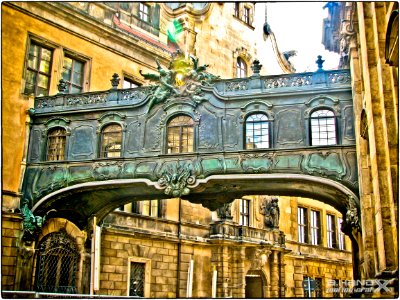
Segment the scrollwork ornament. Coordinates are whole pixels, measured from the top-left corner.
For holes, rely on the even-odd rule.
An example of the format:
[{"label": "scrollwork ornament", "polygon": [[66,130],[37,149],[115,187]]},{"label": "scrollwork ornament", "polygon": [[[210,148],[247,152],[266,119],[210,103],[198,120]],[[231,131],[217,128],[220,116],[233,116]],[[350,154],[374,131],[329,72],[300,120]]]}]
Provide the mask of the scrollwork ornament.
[{"label": "scrollwork ornament", "polygon": [[361,232],[361,226],[359,217],[359,213],[357,208],[355,200],[353,196],[349,196],[349,201],[347,205],[347,210],[345,218],[345,222],[344,222],[342,231],[345,231],[354,230],[357,232]]},{"label": "scrollwork ornament", "polygon": [[162,173],[160,178],[158,179],[158,183],[160,187],[164,188],[164,193],[169,196],[176,197],[180,197],[184,195],[188,195],[190,192],[188,185],[192,185],[195,183],[196,179],[194,175],[192,175],[192,171],[191,167],[187,164],[188,165],[180,165],[179,163],[168,168]]},{"label": "scrollwork ornament", "polygon": [[34,240],[38,235],[39,234],[46,219],[46,216],[42,217],[38,216],[34,216],[32,212],[28,207],[27,203],[26,202],[22,208],[21,207],[21,212],[23,216],[23,235],[22,239],[28,244]]}]

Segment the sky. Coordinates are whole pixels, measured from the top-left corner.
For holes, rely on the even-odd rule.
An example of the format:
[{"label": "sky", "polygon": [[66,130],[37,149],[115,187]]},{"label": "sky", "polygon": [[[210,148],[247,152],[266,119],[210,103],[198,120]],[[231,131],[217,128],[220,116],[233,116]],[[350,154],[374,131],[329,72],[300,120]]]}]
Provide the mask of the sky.
[{"label": "sky", "polygon": [[295,68],[297,73],[317,70],[316,60],[318,55],[322,55],[322,59],[324,60],[323,69],[328,70],[337,68],[339,61],[339,54],[325,50],[325,48],[322,43],[322,39],[323,19],[327,17],[329,12],[322,7],[328,2],[269,2],[267,5],[267,21],[275,35],[278,47],[281,52],[292,50],[297,50],[297,55],[289,59]]}]

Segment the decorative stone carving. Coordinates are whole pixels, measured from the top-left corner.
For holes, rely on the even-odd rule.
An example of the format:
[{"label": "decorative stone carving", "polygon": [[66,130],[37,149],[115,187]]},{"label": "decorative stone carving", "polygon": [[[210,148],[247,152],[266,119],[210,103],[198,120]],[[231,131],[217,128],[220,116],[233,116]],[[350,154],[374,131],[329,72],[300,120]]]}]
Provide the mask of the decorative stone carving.
[{"label": "decorative stone carving", "polygon": [[257,60],[254,60],[252,65],[251,67],[253,71],[253,76],[260,76],[260,71],[262,67],[262,66],[259,61],[259,60],[255,59]]},{"label": "decorative stone carving", "polygon": [[221,207],[217,209],[217,213],[218,217],[222,220],[231,220],[232,218],[231,209],[232,205],[232,201],[231,203],[223,203],[225,204]]},{"label": "decorative stone carving", "polygon": [[63,94],[67,93],[67,83],[64,79],[60,79],[59,84],[57,85],[59,93],[59,94]]},{"label": "decorative stone carving", "polygon": [[72,106],[77,105],[77,106],[81,105],[94,104],[102,103],[106,103],[107,101],[108,94],[106,93],[100,93],[98,94],[81,95],[75,96],[70,96],[66,98],[66,105],[68,106]]},{"label": "decorative stone carving", "polygon": [[343,231],[349,231],[349,229],[355,230],[357,232],[361,232],[361,226],[359,218],[359,215],[356,203],[354,197],[350,196],[349,197],[349,201],[347,206],[347,210],[345,218],[345,221],[343,225],[344,226]]},{"label": "decorative stone carving", "polygon": [[255,249],[251,259],[251,265],[250,269],[253,270],[261,270],[266,264],[271,253],[271,250],[263,248],[257,248],[259,249]]},{"label": "decorative stone carving", "polygon": [[279,210],[278,202],[278,198],[274,197],[270,198],[271,197],[265,197],[260,205],[260,211],[264,216],[264,224],[266,228],[270,228],[274,229],[279,228],[280,208]]},{"label": "decorative stone carving", "polygon": [[192,170],[189,165],[181,165],[178,163],[172,166],[171,166],[164,171],[158,181],[158,183],[160,186],[165,188],[164,193],[167,195],[174,197],[179,197],[183,195],[187,195],[191,192],[188,186],[194,184],[196,180],[195,176],[192,176]]}]

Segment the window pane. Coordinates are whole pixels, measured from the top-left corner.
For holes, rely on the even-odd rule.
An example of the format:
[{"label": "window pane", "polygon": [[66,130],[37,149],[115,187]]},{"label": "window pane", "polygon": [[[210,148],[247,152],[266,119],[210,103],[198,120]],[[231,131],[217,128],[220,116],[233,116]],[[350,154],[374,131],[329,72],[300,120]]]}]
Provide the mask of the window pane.
[{"label": "window pane", "polygon": [[121,155],[122,141],[122,131],[121,126],[116,124],[112,124],[107,126],[103,128],[101,140],[102,140],[102,145],[101,150],[100,157],[108,158],[115,157],[120,157]]}]

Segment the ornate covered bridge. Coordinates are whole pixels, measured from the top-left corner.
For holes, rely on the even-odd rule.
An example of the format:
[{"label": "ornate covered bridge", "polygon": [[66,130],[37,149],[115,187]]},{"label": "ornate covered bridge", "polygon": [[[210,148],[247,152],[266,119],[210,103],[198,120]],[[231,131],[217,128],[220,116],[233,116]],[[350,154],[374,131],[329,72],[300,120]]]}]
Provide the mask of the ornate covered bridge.
[{"label": "ornate covered bridge", "polygon": [[158,64],[158,74],[141,74],[147,79],[157,81],[156,85],[131,89],[118,89],[118,75],[113,76],[111,90],[71,95],[63,93],[63,81],[59,85],[60,93],[54,96],[35,98],[35,107],[31,112],[32,121],[29,146],[28,162],[23,185],[24,198],[21,205],[25,215],[54,217],[63,216],[84,229],[92,215],[100,219],[122,204],[137,200],[180,197],[203,205],[213,210],[227,202],[247,194],[295,195],[315,198],[332,205],[344,214],[358,211],[358,190],[354,128],[350,75],[347,70],[327,71],[320,69],[316,72],[274,76],[259,76],[261,65],[256,60],[252,67],[254,72],[252,77],[222,80],[204,71],[208,65],[200,66],[195,58],[187,59],[178,55],[172,59],[168,69],[164,69]]}]

